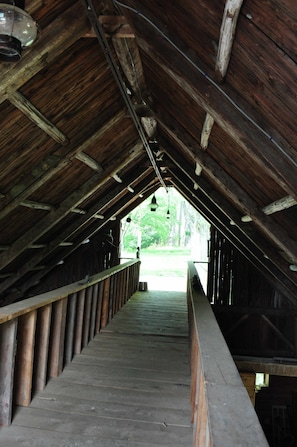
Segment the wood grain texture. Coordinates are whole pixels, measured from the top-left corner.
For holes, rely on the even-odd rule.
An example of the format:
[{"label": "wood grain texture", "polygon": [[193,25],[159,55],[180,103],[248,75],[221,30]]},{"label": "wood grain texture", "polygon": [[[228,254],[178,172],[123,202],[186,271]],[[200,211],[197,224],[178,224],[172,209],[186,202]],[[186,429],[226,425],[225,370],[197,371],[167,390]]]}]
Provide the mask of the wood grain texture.
[{"label": "wood grain texture", "polygon": [[185,292],[147,292],[136,293],[107,326],[64,370],[58,378],[50,380],[45,390],[35,396],[29,408],[17,409],[12,426],[0,431],[1,440],[7,446],[14,446],[16,442],[22,447],[48,447],[57,445],[123,447],[158,447],[165,446],[188,447],[192,442],[192,432],[189,394],[190,386],[186,299]]}]

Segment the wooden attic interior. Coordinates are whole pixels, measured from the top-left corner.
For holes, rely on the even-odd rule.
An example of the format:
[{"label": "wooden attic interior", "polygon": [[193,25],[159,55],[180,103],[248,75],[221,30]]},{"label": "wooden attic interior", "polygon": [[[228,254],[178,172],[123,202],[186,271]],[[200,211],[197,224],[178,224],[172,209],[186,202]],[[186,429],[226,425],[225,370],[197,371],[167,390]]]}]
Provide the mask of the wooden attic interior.
[{"label": "wooden attic interior", "polygon": [[[0,304],[5,305],[62,284],[61,281],[76,280],[106,267],[103,253],[109,233],[118,238],[120,219],[160,187],[175,188],[211,223],[220,241],[227,241],[239,252],[238,265],[245,258],[282,298],[248,302],[242,294],[237,297],[236,306],[259,308],[270,313],[274,332],[283,343],[279,351],[292,361],[297,357],[295,328],[297,288],[297,174],[297,100],[296,38],[297,4],[292,0],[240,0],[170,1],[104,0],[57,1],[26,0],[25,8],[37,23],[40,30],[37,41],[24,50],[19,62],[0,62],[1,78],[0,197]],[[232,313],[224,301],[218,318],[228,327]],[[277,327],[275,320],[283,316],[284,320]],[[287,332],[279,330],[287,324]],[[110,262],[119,262],[116,255]],[[82,244],[88,238],[91,244]]]},{"label": "wooden attic interior", "polygon": [[28,1],[24,6],[41,28],[37,41],[25,50],[19,62],[1,62],[1,212],[0,293],[4,304],[26,296],[27,291],[56,269],[59,261],[80,250],[86,238],[98,239],[112,223],[114,216],[118,220],[161,186],[175,188],[243,253],[294,306],[296,301],[297,269],[296,228],[296,68],[295,29],[297,8],[294,2],[272,0],[259,5],[254,0],[236,1],[179,2],[173,6],[170,2],[104,1]]}]

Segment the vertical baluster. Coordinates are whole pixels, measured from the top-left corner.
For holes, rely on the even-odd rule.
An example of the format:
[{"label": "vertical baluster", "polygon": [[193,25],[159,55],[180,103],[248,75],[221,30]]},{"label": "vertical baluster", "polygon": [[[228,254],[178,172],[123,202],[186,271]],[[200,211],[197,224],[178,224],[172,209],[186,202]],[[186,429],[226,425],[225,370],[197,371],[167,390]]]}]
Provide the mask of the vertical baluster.
[{"label": "vertical baluster", "polygon": [[128,268],[126,269],[125,284],[125,293],[123,305],[124,303],[125,305],[128,300],[129,294],[129,280],[131,276],[130,273],[130,269]]},{"label": "vertical baluster", "polygon": [[13,397],[13,384],[15,360],[16,343],[17,325],[17,318],[0,325],[0,426],[6,426],[11,425]]},{"label": "vertical baluster", "polygon": [[33,311],[19,317],[17,338],[18,337],[17,345],[16,362],[15,387],[15,401],[16,405],[28,406],[30,404],[32,396],[33,363],[34,359],[35,331],[36,327],[37,311]]},{"label": "vertical baluster", "polygon": [[89,340],[92,340],[95,334],[96,316],[97,307],[98,299],[98,283],[97,283],[92,286],[92,296],[91,315],[89,333]]},{"label": "vertical baluster", "polygon": [[111,320],[113,316],[113,311],[114,293],[114,284],[115,278],[113,274],[110,278],[110,285],[109,302],[109,307],[108,318],[108,322],[111,321]]},{"label": "vertical baluster", "polygon": [[74,347],[74,354],[78,354],[81,352],[82,346],[83,323],[84,310],[85,302],[85,288],[78,293],[77,313],[76,324],[75,332]]},{"label": "vertical baluster", "polygon": [[66,327],[65,352],[64,361],[66,365],[72,361],[74,349],[74,342],[75,324],[77,308],[77,292],[69,296],[68,300],[67,323]]},{"label": "vertical baluster", "polygon": [[64,364],[64,352],[65,330],[66,325],[67,305],[68,298],[65,298],[58,301],[53,304],[52,315],[52,321],[51,340],[49,360],[49,377],[56,377],[62,372]]},{"label": "vertical baluster", "polygon": [[47,381],[47,371],[48,359],[49,347],[50,329],[51,323],[52,303],[38,310],[37,317],[35,356],[35,360],[34,385],[34,391],[39,391],[44,389]]},{"label": "vertical baluster", "polygon": [[82,344],[82,348],[86,347],[89,341],[89,332],[90,324],[91,312],[92,292],[92,287],[88,287],[86,291],[85,305],[84,309],[83,328]]},{"label": "vertical baluster", "polygon": [[109,305],[110,285],[110,277],[109,277],[104,280],[103,300],[102,306],[102,310],[101,327],[104,328],[105,328],[108,322],[109,316]]},{"label": "vertical baluster", "polygon": [[98,286],[98,296],[97,307],[96,316],[95,333],[97,334],[99,333],[101,328],[102,312],[103,301],[104,293],[104,286],[105,282],[103,281],[101,281]]}]

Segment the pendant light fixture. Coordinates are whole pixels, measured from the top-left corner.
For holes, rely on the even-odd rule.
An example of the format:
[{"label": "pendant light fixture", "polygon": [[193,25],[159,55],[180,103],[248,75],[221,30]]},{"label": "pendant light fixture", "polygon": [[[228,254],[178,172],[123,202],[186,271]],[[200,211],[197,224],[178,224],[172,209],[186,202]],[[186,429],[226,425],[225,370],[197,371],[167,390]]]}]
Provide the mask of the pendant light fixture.
[{"label": "pendant light fixture", "polygon": [[167,190],[168,204],[168,208],[166,216],[167,219],[170,219],[170,215],[169,204],[169,189]]},{"label": "pendant light fixture", "polygon": [[150,210],[154,212],[155,212],[158,206],[155,195],[154,194],[151,200],[150,206]]},{"label": "pendant light fixture", "polygon": [[38,29],[37,25],[33,19],[24,9],[24,1],[19,0],[19,1],[8,0],[0,3],[0,62],[17,62],[21,57],[22,49],[31,45],[37,37]]}]

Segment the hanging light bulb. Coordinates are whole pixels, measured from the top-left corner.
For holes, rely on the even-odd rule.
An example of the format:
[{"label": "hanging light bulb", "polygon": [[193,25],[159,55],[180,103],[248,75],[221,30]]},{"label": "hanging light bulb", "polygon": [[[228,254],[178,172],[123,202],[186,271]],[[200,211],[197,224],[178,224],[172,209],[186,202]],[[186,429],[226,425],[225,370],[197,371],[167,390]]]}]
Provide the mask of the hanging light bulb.
[{"label": "hanging light bulb", "polygon": [[151,200],[150,206],[150,210],[152,211],[156,211],[156,210],[158,206],[155,195],[154,194]]},{"label": "hanging light bulb", "polygon": [[35,22],[31,16],[21,8],[24,6],[24,1],[10,1],[0,2],[0,61],[5,62],[15,62],[19,60],[21,56],[22,49],[31,45],[36,40],[38,28]]}]

